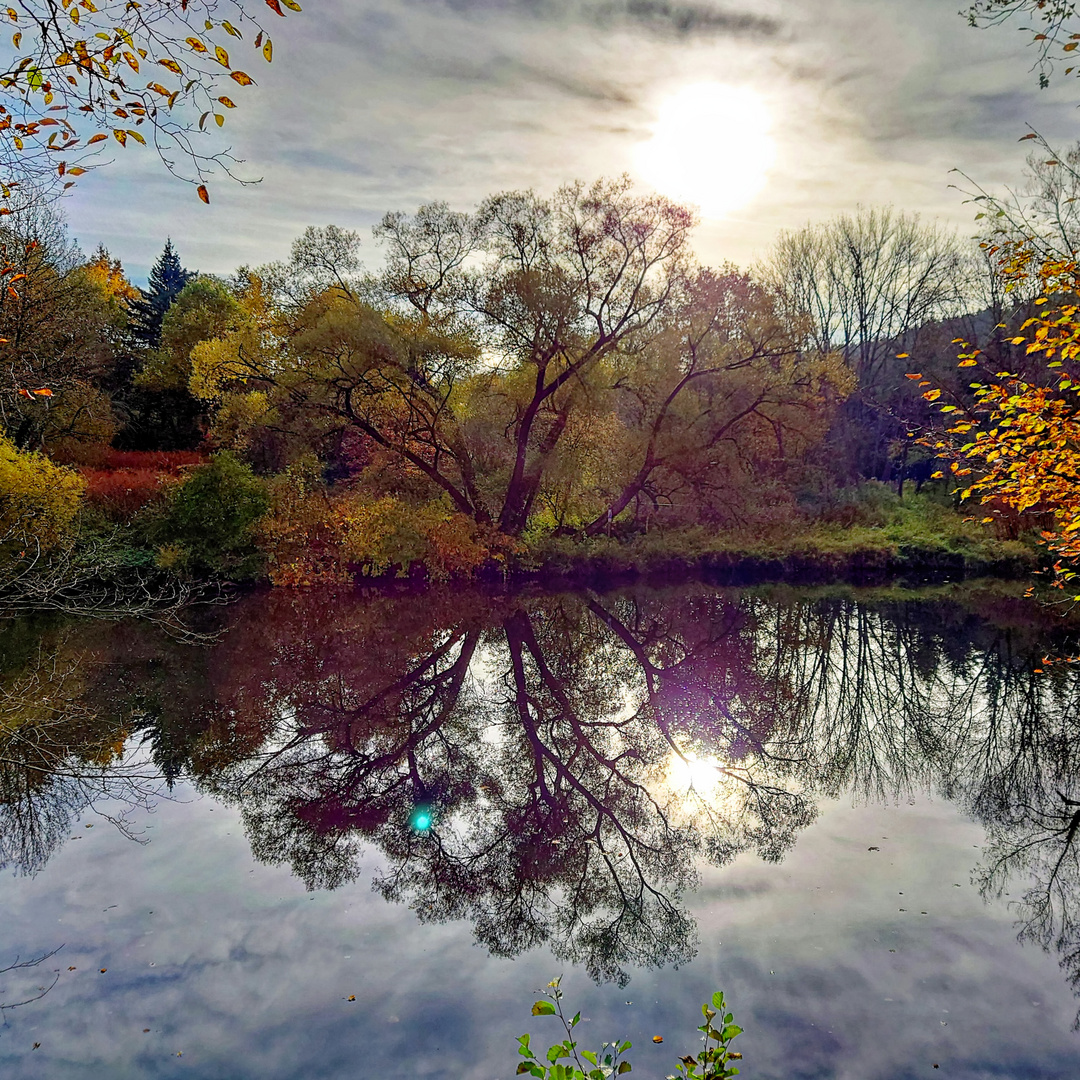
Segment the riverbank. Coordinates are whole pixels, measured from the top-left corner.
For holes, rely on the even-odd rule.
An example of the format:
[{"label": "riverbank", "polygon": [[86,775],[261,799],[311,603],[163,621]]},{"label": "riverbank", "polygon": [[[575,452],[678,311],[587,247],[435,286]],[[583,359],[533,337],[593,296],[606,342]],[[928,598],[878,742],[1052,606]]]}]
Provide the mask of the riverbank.
[{"label": "riverbank", "polygon": [[978,577],[1021,578],[1034,574],[1044,561],[1033,542],[998,539],[956,518],[955,529],[916,535],[901,523],[878,527],[813,524],[799,530],[755,536],[733,532],[714,533],[698,528],[621,540],[605,537],[582,540],[570,537],[550,537],[508,567],[507,576],[584,584],[591,581],[701,578],[729,585],[771,581],[806,584],[847,581],[855,584],[876,583],[898,578],[930,582]]}]

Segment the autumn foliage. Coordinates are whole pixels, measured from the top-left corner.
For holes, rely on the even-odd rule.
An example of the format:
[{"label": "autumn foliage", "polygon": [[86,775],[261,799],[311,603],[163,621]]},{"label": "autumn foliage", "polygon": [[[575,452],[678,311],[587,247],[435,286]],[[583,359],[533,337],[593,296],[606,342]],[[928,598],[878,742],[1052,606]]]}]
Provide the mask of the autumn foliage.
[{"label": "autumn foliage", "polygon": [[989,366],[982,350],[967,345],[959,364],[977,378],[969,384],[970,398],[944,393],[940,387],[929,387],[922,396],[938,406],[948,423],[942,437],[926,440],[948,463],[948,469],[959,484],[961,498],[978,500],[988,524],[1007,514],[1025,515],[1042,523],[1041,536],[1056,559],[1059,584],[1072,577],[1080,562],[1080,262],[1051,258],[1037,263],[1027,248],[1013,247],[1003,253],[1002,272],[1011,289],[1022,283],[1037,285],[1034,313],[1008,342],[1019,349],[1024,361],[1005,369]]},{"label": "autumn foliage", "polygon": [[88,503],[104,512],[108,517],[120,520],[128,518],[153,501],[162,497],[168,482],[180,474],[183,469],[197,465],[204,460],[203,455],[192,451],[120,451],[109,449],[98,466],[81,466],[80,471],[86,482],[86,495]]},{"label": "autumn foliage", "polygon": [[21,451],[0,434],[0,560],[30,558],[64,545],[72,538],[84,490],[84,481],[76,472],[53,463],[41,454]]}]

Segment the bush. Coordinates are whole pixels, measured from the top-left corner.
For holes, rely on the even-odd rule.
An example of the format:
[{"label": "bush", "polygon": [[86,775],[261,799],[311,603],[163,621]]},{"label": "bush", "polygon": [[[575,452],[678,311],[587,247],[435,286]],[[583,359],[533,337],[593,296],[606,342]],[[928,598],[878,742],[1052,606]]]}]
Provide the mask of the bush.
[{"label": "bush", "polygon": [[169,474],[153,469],[136,469],[132,468],[110,469],[83,468],[81,472],[86,481],[86,496],[89,504],[100,511],[111,520],[128,520],[147,504],[164,495],[164,481]]},{"label": "bush", "polygon": [[331,492],[321,482],[314,462],[301,462],[273,481],[273,509],[260,525],[260,541],[268,555],[270,580],[276,585],[293,586],[350,582],[357,576],[406,575],[419,566],[433,581],[472,576],[490,562],[503,562],[512,549],[505,539],[438,500],[416,506],[393,496],[369,497],[355,491]]},{"label": "bush", "polygon": [[183,468],[203,464],[206,460],[205,456],[196,451],[130,451],[107,449],[100,467],[109,470],[129,469],[136,470],[153,470],[157,472],[176,473]]},{"label": "bush", "polygon": [[255,526],[269,508],[270,500],[265,484],[229,452],[220,452],[206,463],[191,470],[183,480],[169,489],[163,511],[150,530],[152,538],[159,546],[160,562],[174,568],[241,580],[256,576],[261,563],[261,556],[254,543]]},{"label": "bush", "polygon": [[20,451],[6,438],[0,435],[0,557],[18,558],[23,551],[32,556],[61,546],[73,537],[85,485],[84,480],[73,470],[57,465],[38,453]]}]

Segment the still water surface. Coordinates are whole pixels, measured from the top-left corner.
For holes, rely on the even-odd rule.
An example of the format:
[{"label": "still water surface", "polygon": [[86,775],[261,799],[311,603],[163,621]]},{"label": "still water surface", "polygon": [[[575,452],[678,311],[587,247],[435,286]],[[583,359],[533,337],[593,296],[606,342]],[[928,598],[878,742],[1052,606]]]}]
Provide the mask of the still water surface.
[{"label": "still water surface", "polygon": [[0,974],[0,1002],[20,1001],[60,977],[42,999],[0,1014],[0,1076],[46,1080],[349,1078],[507,1080],[516,1070],[515,1036],[556,1037],[554,1021],[528,1015],[535,990],[559,972],[588,1042],[630,1037],[635,1075],[664,1077],[691,1046],[698,1003],[723,987],[747,1033],[738,1039],[746,1078],[1080,1078],[1080,1035],[1074,1030],[1080,985],[1079,672],[1041,660],[1076,650],[1055,620],[1001,589],[966,585],[911,595],[708,589],[511,597],[456,591],[398,596],[304,592],[252,596],[216,614],[223,630],[212,642],[180,643],[147,624],[10,623],[1,631],[0,966],[64,946],[38,967]]}]

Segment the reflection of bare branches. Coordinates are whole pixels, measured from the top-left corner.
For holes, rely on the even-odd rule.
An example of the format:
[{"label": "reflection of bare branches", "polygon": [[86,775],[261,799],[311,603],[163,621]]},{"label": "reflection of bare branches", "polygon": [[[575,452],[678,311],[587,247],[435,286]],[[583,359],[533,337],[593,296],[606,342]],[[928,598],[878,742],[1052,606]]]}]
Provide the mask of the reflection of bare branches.
[{"label": "reflection of bare branches", "polygon": [[[37,1001],[44,997],[56,984],[59,980],[60,976],[59,970],[54,970],[52,982],[45,986],[39,986],[30,996],[18,1001],[8,1002],[0,998],[0,1011],[15,1009]],[[57,954],[63,947],[62,945],[30,960],[21,961],[19,957],[5,967],[0,968],[0,977],[11,972],[37,968],[46,961]]]},{"label": "reflection of bare branches", "polygon": [[[1026,883],[1020,899],[1012,902],[1019,924],[1019,938],[1056,952],[1074,992],[1080,995],[1080,845],[1076,844],[1080,823],[1080,802],[1059,791],[1048,792],[1041,803],[1017,805],[1009,821],[990,825],[985,864],[980,868],[977,881],[983,894],[1000,896],[1016,880]],[[1073,1027],[1080,1029],[1079,1009]]]},{"label": "reflection of bare branches", "polygon": [[[13,866],[28,874],[40,869],[65,838],[74,819],[92,809],[130,838],[135,839],[127,814],[136,807],[147,808],[161,794],[159,778],[146,765],[123,754],[127,732],[115,718],[101,717],[83,702],[85,673],[78,657],[62,658],[57,654],[47,658],[40,655],[23,673],[0,684],[0,867]],[[99,805],[119,805],[122,809],[112,814],[99,809]]]}]

